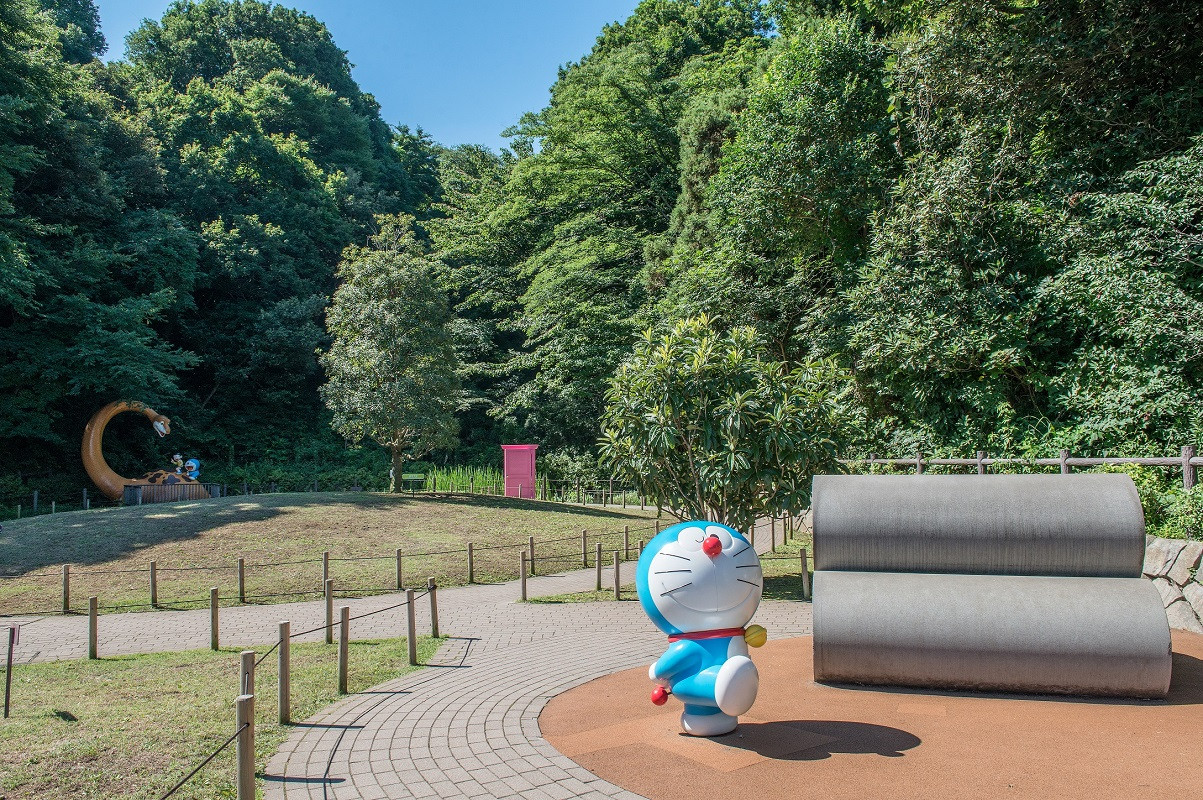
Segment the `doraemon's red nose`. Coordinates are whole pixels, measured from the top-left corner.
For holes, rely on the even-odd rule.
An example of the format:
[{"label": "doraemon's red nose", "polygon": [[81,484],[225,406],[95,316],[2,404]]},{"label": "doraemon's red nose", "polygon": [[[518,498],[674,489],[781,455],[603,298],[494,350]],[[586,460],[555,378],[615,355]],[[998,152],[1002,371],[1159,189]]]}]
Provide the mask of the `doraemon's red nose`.
[{"label": "doraemon's red nose", "polygon": [[722,544],[720,540],[717,536],[712,534],[705,539],[702,544],[702,549],[705,554],[712,558],[718,556],[722,551]]}]

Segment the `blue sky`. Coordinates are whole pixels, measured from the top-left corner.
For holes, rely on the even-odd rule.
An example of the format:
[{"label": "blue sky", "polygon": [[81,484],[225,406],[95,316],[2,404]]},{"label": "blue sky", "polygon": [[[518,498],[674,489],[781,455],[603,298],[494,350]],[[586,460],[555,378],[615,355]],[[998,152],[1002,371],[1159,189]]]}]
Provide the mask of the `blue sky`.
[{"label": "blue sky", "polygon": [[[526,112],[545,107],[559,66],[587,54],[604,24],[627,19],[638,0],[388,0],[294,0],[282,4],[307,12],[327,25],[339,47],[347,51],[360,87],[378,98],[385,122],[423,128],[441,145],[482,144],[497,149],[507,144],[499,133]],[[146,18],[159,19],[171,0],[96,0],[109,49],[106,61],[124,57],[124,37]]]}]

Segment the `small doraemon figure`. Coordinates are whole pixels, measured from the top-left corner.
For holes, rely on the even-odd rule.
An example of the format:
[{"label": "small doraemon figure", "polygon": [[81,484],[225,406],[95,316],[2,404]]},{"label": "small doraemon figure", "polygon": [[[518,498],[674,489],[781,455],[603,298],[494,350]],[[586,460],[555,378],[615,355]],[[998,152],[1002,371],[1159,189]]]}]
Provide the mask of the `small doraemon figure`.
[{"label": "small doraemon figure", "polygon": [[645,546],[638,563],[636,579],[639,600],[653,623],[669,637],[669,648],[649,669],[649,677],[656,683],[651,702],[661,706],[672,693],[685,703],[680,724],[686,733],[698,736],[716,736],[735,730],[738,716],[747,712],[755,700],[759,682],[757,669],[748,656],[748,645],[759,646],[766,640],[765,630],[758,624],[745,628],[755,612],[762,594],[762,569],[754,548],[740,533],[722,524],[694,520],[670,526]]},{"label": "small doraemon figure", "polygon": [[186,462],[185,460],[183,467],[185,476],[191,480],[197,480],[200,473],[201,463],[199,459],[195,458],[189,458]]}]

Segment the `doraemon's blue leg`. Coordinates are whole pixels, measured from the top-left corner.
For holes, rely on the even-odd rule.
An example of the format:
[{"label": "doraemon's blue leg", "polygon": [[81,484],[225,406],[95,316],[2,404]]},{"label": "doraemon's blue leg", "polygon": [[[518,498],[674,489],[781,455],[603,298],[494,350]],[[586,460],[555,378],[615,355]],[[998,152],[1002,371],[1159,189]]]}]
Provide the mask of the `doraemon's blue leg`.
[{"label": "doraemon's blue leg", "polygon": [[717,711],[717,702],[715,696],[715,682],[720,666],[713,666],[693,675],[679,679],[672,684],[672,692],[679,699],[688,705],[699,707],[708,707]]}]

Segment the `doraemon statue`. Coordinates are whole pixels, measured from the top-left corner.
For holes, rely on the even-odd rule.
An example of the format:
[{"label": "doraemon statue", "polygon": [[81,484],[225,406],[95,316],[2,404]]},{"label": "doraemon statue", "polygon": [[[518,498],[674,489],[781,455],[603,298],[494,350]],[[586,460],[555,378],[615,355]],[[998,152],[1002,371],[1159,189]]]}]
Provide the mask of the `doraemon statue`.
[{"label": "doraemon statue", "polygon": [[657,684],[652,693],[652,702],[661,706],[671,692],[685,703],[680,725],[686,733],[698,736],[720,735],[735,730],[738,716],[747,712],[755,700],[759,682],[757,669],[748,656],[748,645],[759,646],[766,640],[765,629],[756,625],[745,628],[758,607],[762,592],[762,571],[758,555],[743,535],[724,525],[699,520],[676,524],[661,532],[644,548],[638,562],[636,580],[639,600],[653,623],[670,638],[667,650],[649,669],[650,679]]}]

